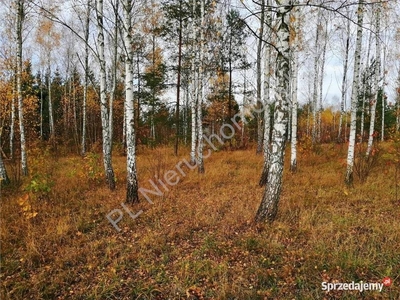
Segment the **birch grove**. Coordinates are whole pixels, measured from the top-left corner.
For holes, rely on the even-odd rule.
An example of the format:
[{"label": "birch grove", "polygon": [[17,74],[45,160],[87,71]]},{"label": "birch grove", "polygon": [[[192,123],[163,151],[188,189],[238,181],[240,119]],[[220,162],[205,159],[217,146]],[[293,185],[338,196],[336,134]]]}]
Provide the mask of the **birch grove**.
[{"label": "birch grove", "polygon": [[[261,173],[258,184],[265,189],[256,216],[256,221],[272,221],[276,218],[283,181],[285,150],[289,156],[287,168],[294,178],[307,150],[318,154],[331,142],[337,142],[337,147],[345,147],[348,139],[345,182],[352,186],[355,166],[370,157],[375,145],[379,148],[396,138],[394,132],[400,128],[398,89],[393,82],[396,51],[389,40],[396,35],[396,28],[390,28],[398,9],[395,2],[372,2],[363,0],[341,1],[262,0],[258,3],[243,1],[236,3],[199,0],[179,0],[167,3],[159,1],[97,0],[67,1],[65,11],[59,8],[61,4],[22,0],[10,0],[13,19],[4,38],[10,45],[1,45],[1,81],[2,175],[15,169],[14,161],[20,162],[21,173],[31,180],[36,174],[28,174],[28,144],[46,151],[79,154],[88,162],[101,147],[101,172],[94,172],[97,161],[88,169],[94,182],[101,176],[111,191],[118,190],[112,161],[119,161],[118,153],[126,155],[126,167],[123,172],[127,204],[139,203],[140,154],[158,147],[171,147],[175,155],[187,155],[191,167],[196,166],[199,174],[205,173],[206,161],[213,151],[246,151],[250,149],[263,156],[254,170]],[[27,26],[26,15],[34,21]],[[26,31],[32,26],[32,36]],[[159,166],[158,175],[165,171]],[[13,174],[8,178],[18,178]]]}]

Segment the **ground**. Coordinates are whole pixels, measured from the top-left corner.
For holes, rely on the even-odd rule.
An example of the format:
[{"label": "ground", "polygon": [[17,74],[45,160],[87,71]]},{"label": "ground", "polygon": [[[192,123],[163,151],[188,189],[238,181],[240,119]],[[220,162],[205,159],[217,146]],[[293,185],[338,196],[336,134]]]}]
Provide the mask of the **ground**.
[{"label": "ground", "polygon": [[[140,195],[141,203],[127,206],[132,214],[144,211],[134,220],[121,205],[125,198],[125,159],[116,149],[113,160],[117,181],[117,191],[110,192],[102,180],[101,155],[91,153],[85,158],[42,150],[30,151],[31,176],[1,190],[1,299],[395,299],[400,299],[400,209],[400,197],[396,191],[396,169],[391,156],[380,156],[364,183],[356,178],[353,187],[346,187],[343,182],[345,170],[346,145],[329,144],[313,150],[300,147],[297,174],[290,174],[287,154],[283,189],[276,221],[271,224],[258,224],[253,221],[263,193],[258,184],[263,158],[255,154],[255,149],[212,152],[205,162],[206,173],[202,175],[181,165],[185,175],[179,174],[180,180],[175,186],[166,185],[168,191],[159,183],[163,196],[148,194],[153,204]],[[151,150],[139,148],[138,173],[140,186],[154,190],[149,180],[163,177],[166,171],[175,170],[178,163],[188,156],[188,149],[182,149],[180,157],[174,157],[172,147]],[[322,291],[322,282],[362,282],[380,283],[389,276],[393,283],[381,291]],[[124,215],[117,225],[122,229],[119,233],[105,217],[116,208]],[[12,179],[18,179],[18,174],[12,174]],[[10,171],[16,168],[9,164]]]}]

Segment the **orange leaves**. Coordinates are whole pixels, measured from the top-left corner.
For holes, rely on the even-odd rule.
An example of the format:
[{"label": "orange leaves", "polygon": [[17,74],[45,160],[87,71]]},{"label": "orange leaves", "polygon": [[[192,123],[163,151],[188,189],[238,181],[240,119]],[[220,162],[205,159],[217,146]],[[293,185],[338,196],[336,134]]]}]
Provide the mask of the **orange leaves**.
[{"label": "orange leaves", "polygon": [[31,205],[29,201],[29,194],[25,194],[25,195],[18,199],[18,201],[17,201],[20,207],[22,212],[26,219],[31,219],[36,217],[38,213],[34,210],[33,210]]}]

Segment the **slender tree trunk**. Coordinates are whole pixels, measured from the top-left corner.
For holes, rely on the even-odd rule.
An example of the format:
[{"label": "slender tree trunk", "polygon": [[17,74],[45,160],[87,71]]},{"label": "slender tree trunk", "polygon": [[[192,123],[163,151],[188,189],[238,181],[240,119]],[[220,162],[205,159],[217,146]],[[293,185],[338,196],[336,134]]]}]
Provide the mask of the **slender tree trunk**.
[{"label": "slender tree trunk", "polygon": [[[261,3],[260,29],[259,34],[260,36],[258,40],[257,51],[256,65],[257,73],[257,108],[259,112],[263,105],[261,97],[262,95],[262,72],[261,68],[262,52],[264,32],[265,6],[265,0],[262,0]],[[257,112],[256,116],[257,126],[257,148],[256,153],[259,154],[262,152],[263,136],[262,117],[262,113]]]},{"label": "slender tree trunk", "polygon": [[[263,169],[260,178],[259,182],[259,186],[264,186],[267,182],[268,178],[269,164],[270,140],[270,136],[271,128],[270,124],[271,122],[270,101],[271,79],[272,76],[271,71],[273,69],[271,61],[272,61],[271,56],[272,58],[271,47],[268,45],[266,45],[264,55],[265,66],[264,67],[264,99],[263,103],[264,107],[264,117],[263,148],[263,152],[264,160]],[[272,15],[269,10],[266,14],[266,21],[264,33],[266,33],[266,38],[273,37],[271,27],[272,29]],[[270,0],[267,0],[265,5],[270,6]]]},{"label": "slender tree trunk", "polygon": [[[296,172],[297,168],[297,113],[298,103],[297,99],[298,85],[298,52],[299,46],[298,44],[299,40],[298,36],[300,30],[299,21],[300,23],[299,8],[295,8],[293,13],[294,17],[294,32],[293,51],[291,51],[292,57],[291,56],[292,62],[291,91],[292,96],[291,117],[292,115],[291,130],[291,160],[290,169],[292,173]],[[298,2],[296,0],[296,5]]]},{"label": "slender tree trunk", "polygon": [[75,78],[73,75],[71,80],[72,84],[73,98],[73,104],[74,122],[74,139],[76,146],[77,144],[78,154],[79,152],[79,141],[78,126],[77,107],[77,98],[76,91]]},{"label": "slender tree trunk", "polygon": [[[230,121],[232,117],[232,100],[233,94],[232,90],[233,82],[232,74],[233,76],[232,56],[232,36],[230,36],[229,41],[229,53],[228,64],[229,74],[228,93],[228,115],[227,122],[231,122]],[[232,147],[232,139],[229,139],[229,145],[231,149]],[[201,29],[201,33],[202,31],[204,29]],[[200,0],[202,1],[204,0]]]},{"label": "slender tree trunk", "polygon": [[119,17],[118,13],[119,5],[119,1],[116,1],[115,6],[115,10],[114,12],[115,16],[114,23],[115,21],[114,33],[113,48],[112,67],[111,65],[112,71],[112,85],[110,94],[109,113],[109,122],[110,138],[111,146],[112,148],[113,142],[113,130],[114,106],[114,102],[116,94],[117,82],[117,67],[118,47],[118,43]]},{"label": "slender tree trunk", "polygon": [[112,165],[111,143],[110,138],[109,116],[107,99],[106,86],[106,65],[104,53],[104,38],[103,15],[103,0],[97,0],[96,12],[97,16],[97,26],[98,34],[97,38],[98,46],[98,55],[100,67],[100,99],[102,127],[103,149],[103,161],[108,185],[111,191],[115,189],[115,184],[114,173]]},{"label": "slender tree trunk", "polygon": [[381,133],[381,141],[383,142],[385,138],[385,117],[386,103],[386,99],[384,87],[386,86],[386,74],[385,70],[386,66],[386,47],[384,46],[383,56],[382,75],[382,84],[381,88],[382,100],[382,114]]},{"label": "slender tree trunk", "polygon": [[318,109],[318,95],[319,87],[318,89],[319,68],[319,49],[321,24],[321,11],[319,10],[318,12],[316,32],[315,44],[314,65],[314,76],[313,95],[312,99],[313,107],[312,106],[313,111],[313,115],[312,138],[312,143],[314,144],[318,141],[317,134],[318,136],[317,130],[317,126],[318,120],[317,122],[318,115],[317,117]]},{"label": "slender tree trunk", "polygon": [[[11,113],[10,132],[10,141],[9,139],[10,145],[10,159],[14,159],[14,150],[15,130],[15,117],[16,119],[15,106],[16,98],[18,98],[17,87],[17,76],[16,76],[15,77],[13,81],[13,93],[11,101]],[[17,71],[18,67],[16,61],[15,68],[15,75],[16,75],[17,75]]]},{"label": "slender tree trunk", "polygon": [[[198,129],[197,122],[198,89],[198,75],[197,70],[198,72],[197,63],[197,46],[196,42],[197,36],[197,29],[196,18],[193,18],[192,23],[192,33],[193,37],[192,42],[193,43],[192,48],[192,53],[193,55],[191,69],[192,67],[192,88],[191,111],[191,144],[190,161],[192,165],[196,165],[196,149],[198,136],[197,129]],[[193,13],[195,16],[196,6],[196,0],[193,0]]]},{"label": "slender tree trunk", "polygon": [[48,103],[49,123],[50,135],[50,139],[54,142],[55,135],[54,130],[55,132],[54,124],[53,105],[51,82],[51,75],[50,56],[48,59],[48,72],[47,70],[48,78]]},{"label": "slender tree trunk", "polygon": [[204,165],[203,156],[203,136],[202,113],[202,106],[204,94],[204,76],[205,78],[204,60],[205,44],[204,33],[206,24],[205,23],[205,0],[201,0],[201,17],[200,40],[199,75],[199,82],[200,84],[199,89],[199,93],[197,111],[198,140],[197,154],[198,158],[197,157],[198,173],[205,173]]},{"label": "slender tree trunk", "polygon": [[320,76],[319,91],[319,102],[318,106],[317,125],[317,142],[320,143],[321,141],[321,117],[323,109],[323,89],[324,75],[326,59],[326,52],[328,37],[328,23],[326,20],[323,37],[324,41],[323,40],[322,57],[320,66],[321,70]]},{"label": "slender tree trunk", "polygon": [[42,141],[43,137],[43,109],[44,105],[43,100],[43,80],[42,71],[40,71],[40,138]]},{"label": "slender tree trunk", "polygon": [[370,48],[371,48],[372,35],[370,31],[368,34],[368,43],[367,47],[366,66],[364,69],[364,73],[362,77],[362,102],[361,119],[360,138],[360,142],[362,143],[364,139],[364,135],[365,115],[365,105],[368,87],[369,79],[369,74],[367,74],[369,69]]},{"label": "slender tree trunk", "polygon": [[399,72],[398,83],[397,94],[397,98],[396,102],[397,104],[397,108],[396,113],[397,111],[396,124],[396,131],[399,132],[400,130],[400,67],[398,71]]},{"label": "slender tree trunk", "polygon": [[189,99],[189,86],[187,81],[186,79],[185,90],[185,98],[184,117],[184,125],[183,130],[184,128],[184,142],[185,146],[187,145],[187,141],[188,129],[189,126],[188,121],[188,117]]},{"label": "slender tree trunk", "polygon": [[24,5],[24,0],[17,0],[17,21],[16,25],[17,37],[17,88],[18,110],[19,125],[20,135],[21,159],[21,164],[22,174],[27,177],[28,173],[28,169],[26,149],[25,129],[24,124],[24,110],[23,106],[22,83],[22,47],[23,43],[22,34],[22,29],[25,16]]},{"label": "slender tree trunk", "polygon": [[[246,96],[247,90],[247,81],[246,70],[244,70],[243,90],[243,104],[241,112],[241,119],[244,120],[245,116],[245,108],[247,105],[247,94]],[[244,147],[244,142],[245,126],[245,122],[242,122],[241,131],[241,147]]]},{"label": "slender tree trunk", "polygon": [[363,31],[362,30],[363,21],[364,7],[363,9],[364,0],[359,0],[358,9],[358,13],[356,45],[355,54],[354,65],[353,82],[351,104],[351,117],[350,126],[349,141],[347,161],[347,169],[346,174],[345,181],[347,185],[351,185],[353,181],[353,176],[354,156],[356,137],[357,106],[358,103],[360,69],[362,38]]},{"label": "slender tree trunk", "polygon": [[350,18],[348,18],[347,21],[346,31],[347,37],[346,36],[345,54],[344,67],[343,71],[342,88],[341,93],[340,112],[340,116],[338,130],[338,135],[337,140],[338,142],[342,142],[342,130],[343,118],[345,114],[345,106],[347,90],[347,77],[348,65],[350,37]]},{"label": "slender tree trunk", "polygon": [[381,55],[380,26],[380,4],[376,4],[375,11],[375,42],[376,58],[374,74],[374,99],[372,102],[370,120],[370,124],[368,141],[366,154],[368,157],[371,151],[373,143],[375,126],[376,112],[376,106],[378,101],[380,88],[379,83],[381,75],[381,68],[380,64],[381,60]]},{"label": "slender tree trunk", "polygon": [[[182,17],[180,17],[179,22],[179,30],[178,51],[178,59],[177,80],[177,86],[176,117],[175,115],[176,123],[176,133],[175,140],[174,155],[178,155],[179,140],[180,122],[180,118],[179,114],[180,110],[180,100],[181,78],[181,73],[182,51]],[[180,1],[180,10],[182,10],[182,1]]]},{"label": "slender tree trunk", "polygon": [[88,88],[89,74],[89,65],[88,61],[89,57],[89,49],[88,42],[89,44],[90,21],[90,0],[88,0],[87,3],[86,13],[85,20],[85,30],[84,34],[85,44],[84,70],[84,88],[83,92],[82,115],[82,130],[81,151],[81,155],[85,157],[86,151],[86,131],[87,109]]},{"label": "slender tree trunk", "polygon": [[[140,110],[141,102],[140,104],[141,92],[141,84],[140,65],[140,50],[138,50],[136,58],[137,84],[137,96],[136,103],[135,118],[136,122],[135,127],[136,132],[138,132],[140,124]],[[136,135],[135,136],[135,143],[137,146],[138,139]],[[125,140],[125,127],[126,123],[124,122],[124,142]],[[125,121],[125,108],[124,110],[124,119]]]},{"label": "slender tree trunk", "polygon": [[132,38],[131,34],[132,28],[132,19],[131,14],[132,8],[132,4],[130,0],[124,0],[123,4],[124,20],[124,39],[125,47],[127,52],[125,56],[125,87],[126,127],[127,151],[127,190],[126,203],[135,203],[139,202],[138,191],[138,187],[136,165],[136,154],[135,131],[134,120],[135,116],[134,111],[133,78],[133,65]]},{"label": "slender tree trunk", "polygon": [[289,51],[290,53],[289,38],[290,34],[289,29],[290,23],[289,15],[291,7],[291,0],[275,0],[279,6],[277,9],[277,15],[278,29],[277,36],[278,40],[277,47],[278,52],[276,61],[277,65],[276,70],[277,83],[275,99],[274,125],[272,135],[272,144],[271,146],[268,178],[263,197],[259,208],[256,215],[256,221],[267,221],[271,222],[276,218],[282,185],[282,180],[284,165],[284,160],[285,146],[287,138],[287,126],[289,117],[290,87],[290,66]]}]

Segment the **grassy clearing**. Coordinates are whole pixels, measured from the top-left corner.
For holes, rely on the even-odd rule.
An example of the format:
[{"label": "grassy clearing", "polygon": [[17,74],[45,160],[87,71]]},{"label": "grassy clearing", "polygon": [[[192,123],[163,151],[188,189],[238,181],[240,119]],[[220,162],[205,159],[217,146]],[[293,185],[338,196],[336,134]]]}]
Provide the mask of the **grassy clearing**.
[{"label": "grassy clearing", "polygon": [[[263,192],[257,185],[262,165],[262,157],[254,154],[254,150],[213,152],[206,162],[206,175],[200,175],[183,167],[185,174],[177,185],[164,192],[162,197],[150,195],[154,205],[149,204],[142,196],[140,205],[129,206],[133,214],[143,209],[143,214],[133,221],[120,205],[125,196],[125,160],[121,155],[113,157],[117,179],[117,190],[111,193],[102,182],[101,159],[98,154],[90,154],[84,159],[77,157],[57,157],[47,152],[37,151],[31,156],[32,176],[19,187],[2,190],[1,209],[1,299],[400,299],[400,246],[399,199],[395,199],[395,169],[388,159],[383,158],[364,183],[356,182],[354,188],[348,189],[343,185],[345,146],[325,145],[318,153],[305,150],[300,153],[298,172],[294,175],[286,171],[278,218],[272,225],[252,223]],[[175,170],[178,162],[186,156],[174,157],[171,149],[162,148],[153,150],[141,150],[138,159],[140,186],[150,188],[149,179],[162,178],[166,171]],[[321,290],[321,281],[348,282],[354,281],[381,282],[387,276],[393,279],[392,287],[384,287],[382,293],[370,291],[362,292],[338,291],[327,294]],[[119,234],[106,219],[107,213],[118,208],[125,213],[119,225],[122,230]]]}]

